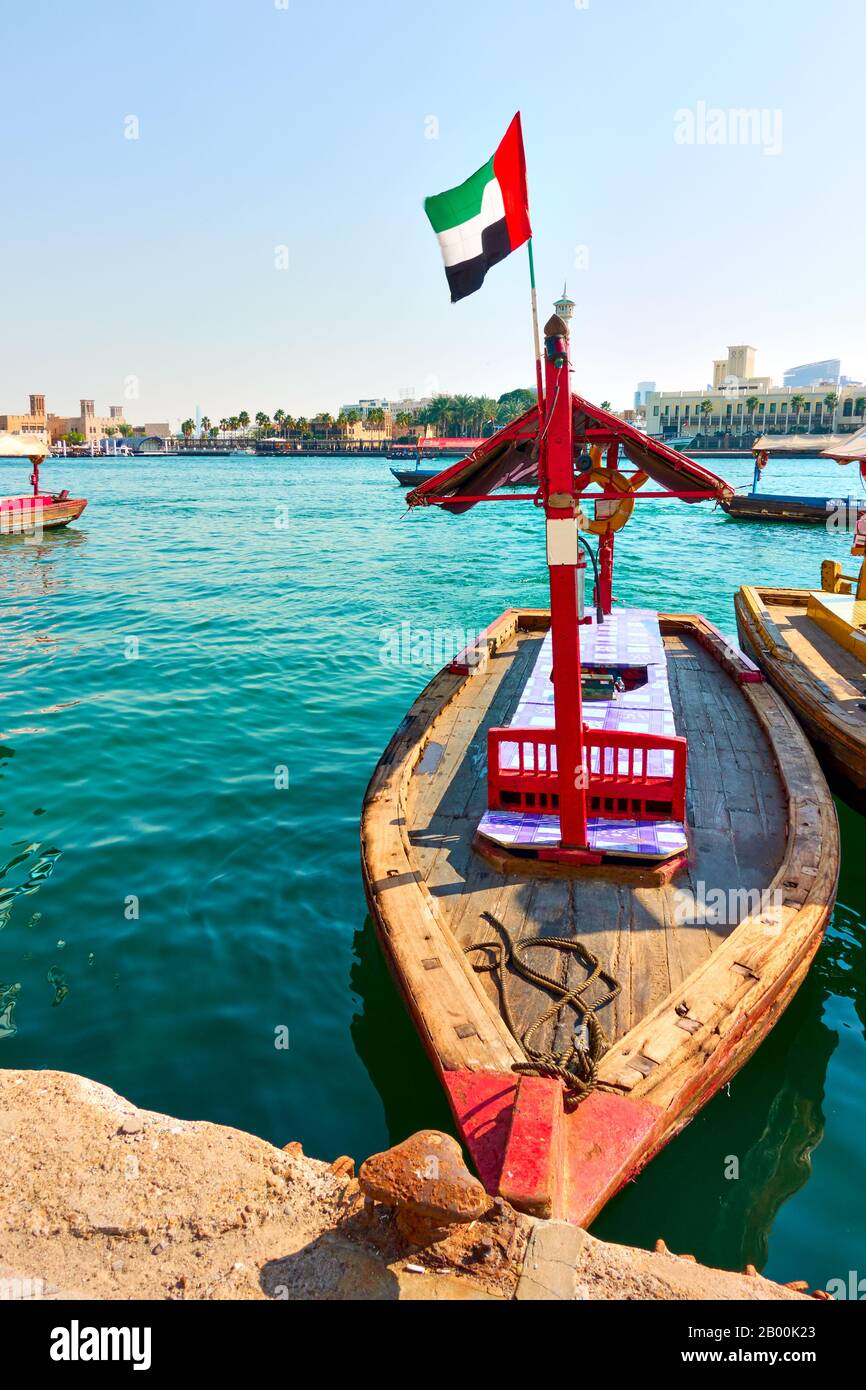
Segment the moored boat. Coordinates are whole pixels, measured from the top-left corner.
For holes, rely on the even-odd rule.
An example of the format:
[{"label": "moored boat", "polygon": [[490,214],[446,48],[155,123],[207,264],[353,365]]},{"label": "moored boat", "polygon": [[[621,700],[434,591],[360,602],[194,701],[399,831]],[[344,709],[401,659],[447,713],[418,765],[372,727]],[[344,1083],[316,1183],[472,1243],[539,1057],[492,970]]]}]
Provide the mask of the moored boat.
[{"label": "moored boat", "polygon": [[[859,810],[866,812],[866,581],[866,517],[852,509],[847,519],[854,532],[852,554],[862,561],[858,575],[845,575],[838,561],[826,560],[821,569],[821,588],[813,590],[748,585],[740,588],[735,604],[740,641],[793,710],[809,737],[833,786]],[[857,462],[866,481],[866,430],[834,455],[841,462]]]},{"label": "moored boat", "polygon": [[[414,459],[414,468],[391,467],[390,471],[401,487],[414,487],[437,476],[444,466],[443,460],[464,458],[483,441],[479,439],[439,438],[419,438],[414,444],[393,444],[388,452],[388,460],[399,463]],[[424,459],[436,461],[436,467],[423,468]]]},{"label": "moored boat", "polygon": [[[381,944],[447,1093],[459,1129],[486,1186],[524,1210],[586,1224],[743,1064],[787,1005],[807,971],[832,909],[838,875],[838,827],[830,793],[802,730],[756,667],[700,615],[612,607],[614,542],[642,497],[725,500],[731,491],[721,478],[570,391],[567,326],[555,316],[545,328],[545,401],[407,498],[411,508],[434,504],[456,515],[484,502],[534,501],[545,512],[551,606],[511,608],[430,682],[405,717],[375,770],[362,811],[362,863],[368,902]],[[537,469],[537,494],[510,491]],[[584,602],[588,555],[595,584]]]},{"label": "moored boat", "polygon": [[86,499],[70,498],[67,490],[47,492],[40,489],[39,466],[50,453],[50,447],[35,437],[7,433],[0,436],[0,458],[29,460],[32,466],[30,481],[32,492],[0,497],[0,536],[37,534],[44,530],[64,527],[81,515],[87,504]]},{"label": "moored boat", "polygon": [[[760,489],[762,476],[774,451],[768,439],[763,438],[756,442],[754,450],[755,467],[751,490],[747,493],[734,493],[719,503],[733,520],[771,521],[798,524],[825,524],[844,501],[838,497],[769,493]],[[781,456],[798,457],[797,452],[783,448],[784,440],[774,450]],[[834,452],[835,445],[821,452],[821,457],[838,458],[838,453]],[[849,448],[851,442],[845,441],[842,447]],[[861,507],[866,512],[866,498]]]}]

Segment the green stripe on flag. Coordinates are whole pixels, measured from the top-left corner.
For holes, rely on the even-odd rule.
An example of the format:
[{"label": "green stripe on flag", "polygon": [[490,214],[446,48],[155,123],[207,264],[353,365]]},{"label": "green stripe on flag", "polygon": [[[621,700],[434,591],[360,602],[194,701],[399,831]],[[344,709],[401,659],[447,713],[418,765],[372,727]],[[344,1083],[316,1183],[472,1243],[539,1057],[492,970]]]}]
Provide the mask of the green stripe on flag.
[{"label": "green stripe on flag", "polygon": [[495,178],[493,157],[487,163],[461,185],[425,200],[425,210],[434,230],[438,234],[464,223],[480,214],[485,187]]}]

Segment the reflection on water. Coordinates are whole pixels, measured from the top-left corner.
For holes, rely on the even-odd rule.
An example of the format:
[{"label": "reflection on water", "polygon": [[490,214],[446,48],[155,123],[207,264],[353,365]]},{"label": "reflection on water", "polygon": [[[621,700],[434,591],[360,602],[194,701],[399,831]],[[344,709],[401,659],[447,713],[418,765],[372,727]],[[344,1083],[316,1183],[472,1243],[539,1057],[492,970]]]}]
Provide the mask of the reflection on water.
[{"label": "reflection on water", "polygon": [[351,986],[361,1002],[361,1008],[353,1017],[351,1028],[353,1043],[383,1104],[389,1144],[398,1143],[419,1129],[430,1128],[440,1129],[459,1137],[441,1085],[414,1028],[378,945],[374,926],[369,916],[354,937],[354,960],[351,973]]}]

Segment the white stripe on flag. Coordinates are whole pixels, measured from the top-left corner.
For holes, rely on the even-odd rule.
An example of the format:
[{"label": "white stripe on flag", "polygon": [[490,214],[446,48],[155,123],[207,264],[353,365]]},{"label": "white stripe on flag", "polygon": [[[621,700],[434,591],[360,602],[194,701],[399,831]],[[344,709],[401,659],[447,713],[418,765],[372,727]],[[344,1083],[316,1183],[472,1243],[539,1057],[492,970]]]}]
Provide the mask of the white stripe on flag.
[{"label": "white stripe on flag", "polygon": [[485,187],[479,214],[463,223],[437,234],[445,266],[450,267],[474,259],[482,254],[482,231],[505,218],[505,209],[501,188],[495,176]]}]

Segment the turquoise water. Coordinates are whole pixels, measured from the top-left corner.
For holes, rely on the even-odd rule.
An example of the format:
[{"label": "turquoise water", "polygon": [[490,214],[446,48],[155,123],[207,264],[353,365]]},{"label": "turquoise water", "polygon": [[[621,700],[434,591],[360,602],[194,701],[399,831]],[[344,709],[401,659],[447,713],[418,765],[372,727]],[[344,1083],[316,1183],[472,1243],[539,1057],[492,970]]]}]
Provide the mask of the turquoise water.
[{"label": "turquoise water", "polygon": [[[312,1155],[365,1155],[422,1126],[448,1126],[448,1110],[378,954],[366,916],[358,858],[358,816],[366,779],[410,702],[464,631],[483,626],[510,603],[545,602],[543,535],[537,511],[520,504],[480,507],[461,519],[430,512],[407,516],[383,460],[232,460],[56,461],[45,468],[45,483],[91,499],[77,526],[36,543],[0,541],[0,1064],[81,1071],[150,1108],[247,1128],[280,1145],[297,1138]],[[823,1283],[860,1266],[866,1223],[861,1175],[866,1157],[866,892],[862,819],[843,809],[844,866],[838,911],[812,975],[771,1037],[740,1076],[604,1213],[595,1230],[606,1237],[648,1244],[663,1234],[671,1247],[730,1268],[752,1261],[774,1276]],[[733,633],[732,593],[743,580],[815,585],[822,557],[848,558],[845,544],[822,529],[734,523],[706,506],[645,502],[618,541],[617,595],[622,601],[700,611]],[[857,477],[820,460],[770,464],[767,490],[834,494]],[[737,486],[751,481],[751,462],[725,460],[720,467]],[[0,494],[22,486],[22,469],[2,464]],[[440,660],[423,664],[426,633],[438,634]],[[739,1158],[739,1180],[723,1177],[728,1155]],[[288,1030],[289,1047],[274,1047],[280,1029]]]}]

